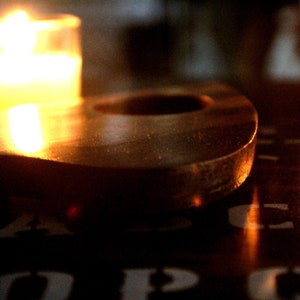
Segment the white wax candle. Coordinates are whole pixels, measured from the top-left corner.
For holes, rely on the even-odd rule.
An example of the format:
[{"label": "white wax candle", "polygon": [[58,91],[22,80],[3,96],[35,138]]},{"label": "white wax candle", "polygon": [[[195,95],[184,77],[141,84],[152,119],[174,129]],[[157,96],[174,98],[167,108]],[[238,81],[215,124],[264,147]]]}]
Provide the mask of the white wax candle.
[{"label": "white wax candle", "polygon": [[47,102],[69,100],[78,97],[80,94],[81,58],[68,55],[60,55],[56,54],[50,55],[31,55],[23,61],[12,60],[4,54],[0,56],[0,107],[9,106],[26,103],[43,103]]}]

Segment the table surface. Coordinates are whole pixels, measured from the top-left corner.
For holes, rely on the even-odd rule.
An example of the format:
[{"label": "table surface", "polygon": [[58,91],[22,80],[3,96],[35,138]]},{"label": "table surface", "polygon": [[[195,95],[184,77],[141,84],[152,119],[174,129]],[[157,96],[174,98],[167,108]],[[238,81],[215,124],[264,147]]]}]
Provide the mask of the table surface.
[{"label": "table surface", "polygon": [[[37,199],[30,199],[30,206],[26,198],[2,196],[0,203],[0,245],[2,256],[0,275],[0,299],[19,299],[21,295],[38,295],[39,299],[86,299],[87,294],[93,294],[95,299],[105,295],[110,299],[222,299],[295,299],[300,293],[299,286],[300,276],[300,218],[300,162],[299,158],[300,140],[299,101],[289,102],[280,99],[270,103],[255,103],[259,114],[259,130],[254,164],[250,176],[240,187],[229,195],[211,204],[199,211],[186,212],[171,217],[144,219],[130,225],[123,231],[116,230],[111,222],[103,222],[102,230],[87,230],[82,234],[74,234],[74,228],[65,225],[60,216],[55,215],[47,205]],[[71,217],[76,213],[76,207],[69,213]]]}]

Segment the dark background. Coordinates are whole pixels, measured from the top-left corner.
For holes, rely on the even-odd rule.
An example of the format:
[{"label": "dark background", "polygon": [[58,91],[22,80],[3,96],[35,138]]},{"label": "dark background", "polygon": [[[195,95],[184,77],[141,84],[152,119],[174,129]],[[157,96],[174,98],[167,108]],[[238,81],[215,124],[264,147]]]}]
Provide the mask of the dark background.
[{"label": "dark background", "polygon": [[296,101],[299,95],[298,87],[300,80],[299,39],[299,9],[297,1],[219,1],[145,0],[88,0],[82,1],[59,0],[40,1],[0,1],[0,10],[3,14],[15,6],[23,7],[34,13],[72,13],[82,18],[82,46],[83,56],[82,91],[83,95],[106,93],[141,88],[215,79],[227,82],[239,88],[254,102],[273,103],[277,101]]}]

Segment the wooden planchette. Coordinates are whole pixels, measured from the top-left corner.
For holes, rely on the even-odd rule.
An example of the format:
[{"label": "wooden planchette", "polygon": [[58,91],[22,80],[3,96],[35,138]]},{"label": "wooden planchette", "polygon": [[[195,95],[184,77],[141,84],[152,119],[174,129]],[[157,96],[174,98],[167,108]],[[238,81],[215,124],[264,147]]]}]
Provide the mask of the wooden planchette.
[{"label": "wooden planchette", "polygon": [[[212,201],[219,199],[239,187],[249,175],[254,158],[258,120],[257,112],[251,102],[236,90],[222,83],[211,82],[169,87],[85,98],[76,104],[64,105],[27,105],[0,111],[0,175],[2,189],[11,195],[42,199],[51,207],[56,207],[74,213],[78,207],[102,214],[157,214],[174,212],[201,207]],[[38,143],[36,148],[30,149],[30,144]],[[36,120],[32,127],[25,125]],[[24,145],[18,141],[18,134]],[[14,115],[14,111],[19,109],[18,113]],[[33,116],[29,111],[34,110]]]}]

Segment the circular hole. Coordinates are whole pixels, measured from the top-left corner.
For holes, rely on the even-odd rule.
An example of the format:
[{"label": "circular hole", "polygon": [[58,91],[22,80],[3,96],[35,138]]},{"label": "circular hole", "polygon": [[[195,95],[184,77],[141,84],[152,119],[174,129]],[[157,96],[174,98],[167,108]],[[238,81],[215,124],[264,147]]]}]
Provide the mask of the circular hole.
[{"label": "circular hole", "polygon": [[142,95],[140,96],[126,97],[114,102],[110,103],[105,103],[97,104],[95,107],[96,110],[103,113],[120,114],[143,115],[150,115],[173,114],[182,113],[200,110],[204,108],[209,105],[212,101],[211,97],[205,96],[198,97],[191,95]]}]

